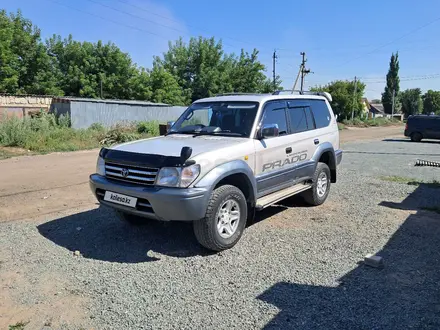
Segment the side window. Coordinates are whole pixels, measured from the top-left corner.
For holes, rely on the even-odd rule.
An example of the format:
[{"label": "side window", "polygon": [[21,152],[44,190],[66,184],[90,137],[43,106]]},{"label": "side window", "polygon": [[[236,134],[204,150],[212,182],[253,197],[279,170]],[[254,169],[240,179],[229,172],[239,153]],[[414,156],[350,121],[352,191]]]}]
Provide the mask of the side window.
[{"label": "side window", "polygon": [[310,130],[312,130],[316,128],[314,119],[310,107],[306,107],[305,109],[307,121],[309,131]]},{"label": "side window", "polygon": [[308,126],[306,115],[305,107],[296,107],[294,108],[290,108],[288,109],[289,117],[289,121],[290,125],[291,133],[298,133],[306,131],[309,129]]},{"label": "side window", "polygon": [[321,128],[326,127],[330,124],[331,118],[331,116],[329,110],[325,101],[323,100],[309,100],[311,105],[311,107],[316,125],[316,128]]},{"label": "side window", "polygon": [[279,129],[279,135],[287,135],[287,124],[285,108],[285,102],[270,102],[265,106],[264,111],[264,115],[262,123],[263,125],[270,124],[277,124]]}]

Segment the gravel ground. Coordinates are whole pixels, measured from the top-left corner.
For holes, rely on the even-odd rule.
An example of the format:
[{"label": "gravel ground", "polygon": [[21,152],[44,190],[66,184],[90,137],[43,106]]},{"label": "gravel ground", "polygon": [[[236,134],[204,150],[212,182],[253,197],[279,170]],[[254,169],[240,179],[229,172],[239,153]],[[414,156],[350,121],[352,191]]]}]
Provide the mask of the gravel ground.
[{"label": "gravel ground", "polygon": [[[2,296],[21,306],[27,306],[31,313],[18,312],[7,321],[31,321],[26,329],[78,329],[82,328],[108,329],[339,329],[440,329],[440,215],[423,209],[440,207],[440,189],[419,182],[440,179],[440,168],[413,167],[416,158],[440,160],[440,143],[413,143],[391,140],[344,144],[345,152],[337,184],[333,185],[328,201],[322,207],[307,208],[299,197],[289,199],[260,213],[254,224],[250,225],[236,248],[217,254],[210,254],[197,245],[190,224],[150,222],[140,227],[132,227],[119,221],[106,209],[90,209],[76,214],[0,223],[0,287]],[[371,268],[359,263],[367,253],[377,253],[385,258],[384,269]],[[50,321],[48,308],[44,308],[47,299],[62,318]],[[383,176],[401,176],[416,184],[384,181]],[[4,303],[3,312],[10,312],[11,307]],[[0,301],[0,321],[3,308]],[[77,249],[82,256],[73,255]]]}]

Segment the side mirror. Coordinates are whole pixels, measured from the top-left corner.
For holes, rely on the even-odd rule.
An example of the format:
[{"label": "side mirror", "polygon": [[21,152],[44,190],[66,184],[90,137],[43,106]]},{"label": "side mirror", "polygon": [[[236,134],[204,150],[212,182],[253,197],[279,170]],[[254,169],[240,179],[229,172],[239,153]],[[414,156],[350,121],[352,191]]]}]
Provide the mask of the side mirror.
[{"label": "side mirror", "polygon": [[279,128],[277,124],[264,124],[259,131],[259,138],[262,139],[276,137],[280,136],[279,135]]},{"label": "side mirror", "polygon": [[170,132],[171,128],[175,123],[174,121],[171,121],[167,122],[167,128],[166,126],[167,132]]}]

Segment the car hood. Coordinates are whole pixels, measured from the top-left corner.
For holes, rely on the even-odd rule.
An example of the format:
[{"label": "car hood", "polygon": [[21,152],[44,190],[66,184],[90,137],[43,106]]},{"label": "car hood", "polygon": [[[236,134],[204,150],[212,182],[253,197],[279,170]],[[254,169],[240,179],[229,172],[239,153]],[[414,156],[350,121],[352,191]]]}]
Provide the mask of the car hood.
[{"label": "car hood", "polygon": [[245,138],[240,138],[220,136],[198,136],[178,134],[174,134],[172,135],[164,136],[129,142],[112,147],[111,149],[116,150],[136,153],[161,155],[170,156],[180,156],[182,147],[188,146],[192,148],[192,157],[202,153],[233,145],[247,142],[249,140]]}]

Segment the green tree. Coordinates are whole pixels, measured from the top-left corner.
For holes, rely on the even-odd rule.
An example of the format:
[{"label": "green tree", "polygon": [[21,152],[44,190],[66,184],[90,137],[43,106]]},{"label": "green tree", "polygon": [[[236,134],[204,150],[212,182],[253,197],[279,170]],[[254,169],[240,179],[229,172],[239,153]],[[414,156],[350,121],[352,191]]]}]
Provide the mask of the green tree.
[{"label": "green tree", "polygon": [[264,73],[266,69],[264,65],[258,60],[258,50],[254,49],[252,53],[250,54],[242,50],[240,55],[234,62],[232,69],[230,78],[232,82],[233,91],[236,92],[249,93],[256,92],[265,93],[272,92],[276,89],[280,89],[281,82],[278,76],[276,80],[276,88],[273,83]]},{"label": "green tree", "polygon": [[26,94],[45,94],[62,95],[62,92],[58,85],[59,72],[55,60],[48,54],[44,45],[41,41],[39,29],[33,25],[31,21],[23,17],[21,11],[8,15],[3,9],[0,13],[0,92]]},{"label": "green tree", "polygon": [[139,70],[134,64],[128,54],[123,52],[115,45],[111,43],[104,44],[100,40],[96,43],[74,41],[72,35],[62,41],[61,36],[54,36],[48,40],[47,45],[49,52],[55,56],[58,62],[59,68],[62,74],[61,86],[66,95],[96,98],[101,97],[101,83],[104,98],[131,99],[134,93],[133,88],[130,84],[134,81],[135,76],[140,74]]},{"label": "green tree", "polygon": [[410,115],[413,115],[418,114],[422,112],[423,104],[421,95],[422,95],[420,88],[415,88],[413,89],[408,89],[400,93],[400,99],[402,107],[402,111],[406,117]]},{"label": "green tree", "polygon": [[129,92],[131,99],[151,101],[152,99],[152,89],[149,71],[143,68],[139,68],[136,74],[132,75],[129,85],[131,89]]},{"label": "green tree", "polygon": [[197,38],[191,38],[188,44],[181,39],[169,44],[169,49],[163,56],[163,58],[155,57],[155,65],[161,66],[175,77],[182,90],[187,103],[205,97],[212,96],[219,93],[234,92],[263,92],[268,90],[268,80],[264,74],[265,68],[258,59],[258,51],[254,49],[251,54],[242,51],[239,57],[233,54],[224,54],[223,47],[221,41],[217,42],[214,38],[207,39],[202,37]]},{"label": "green tree", "polygon": [[386,85],[384,91],[382,94],[382,103],[384,107],[384,111],[390,114],[392,113],[393,95],[394,90],[394,98],[395,109],[399,109],[399,97],[400,85],[399,70],[399,66],[398,51],[395,55],[394,52],[391,57],[389,66],[389,70],[386,77]]},{"label": "green tree", "polygon": [[363,107],[362,100],[364,93],[365,88],[365,84],[360,81],[357,81],[356,92],[356,98],[355,95],[355,81],[348,81],[338,80],[328,84],[324,86],[319,86],[310,89],[313,91],[325,91],[331,94],[333,100],[331,104],[333,110],[336,115],[338,115],[338,120],[351,119],[353,108],[354,110],[354,116],[358,117],[361,115]]},{"label": "green tree", "polygon": [[423,112],[426,114],[430,114],[432,113],[440,115],[440,91],[438,91],[428,90],[423,96]]},{"label": "green tree", "polygon": [[159,103],[165,103],[173,105],[184,105],[186,100],[183,95],[182,90],[176,80],[171,73],[167,72],[163,67],[159,66],[154,66],[152,70],[150,75],[152,94],[152,101]]}]

